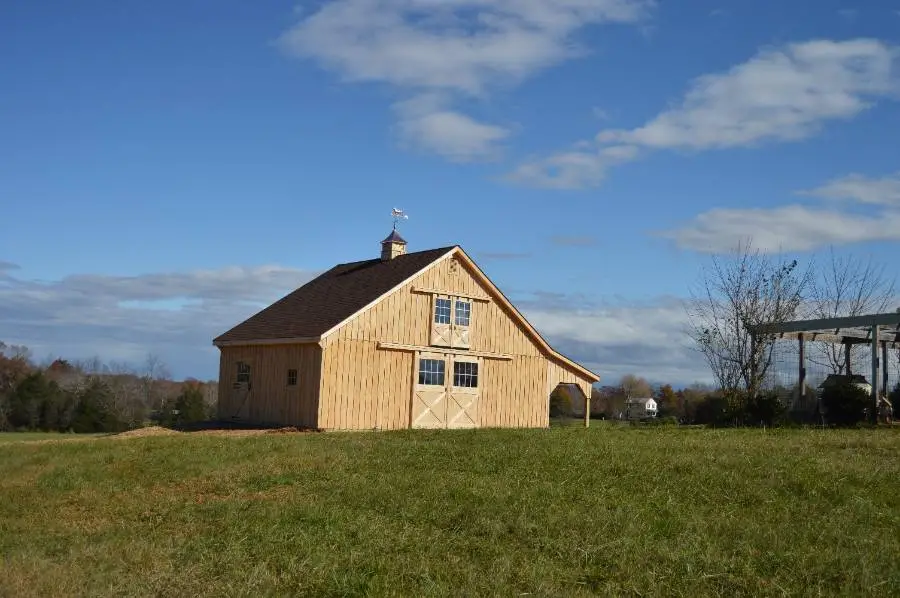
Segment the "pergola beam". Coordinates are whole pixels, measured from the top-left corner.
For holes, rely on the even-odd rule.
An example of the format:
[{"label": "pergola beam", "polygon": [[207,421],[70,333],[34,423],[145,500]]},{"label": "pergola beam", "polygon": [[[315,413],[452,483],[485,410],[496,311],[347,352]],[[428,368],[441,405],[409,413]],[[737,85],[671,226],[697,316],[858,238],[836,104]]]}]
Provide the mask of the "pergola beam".
[{"label": "pergola beam", "polygon": [[883,313],[869,315],[794,321],[778,323],[763,324],[755,327],[752,332],[759,334],[824,331],[833,329],[858,328],[870,328],[874,326],[892,326],[900,330],[900,313]]},{"label": "pergola beam", "polygon": [[[796,340],[802,335],[806,341],[813,341],[826,342],[834,344],[854,345],[859,344],[868,344],[872,341],[870,333],[860,334],[848,334],[842,331],[840,334],[833,334],[829,332],[817,332],[793,332],[772,334],[777,339],[792,339]],[[881,333],[879,336],[879,342],[885,343],[890,348],[900,348],[900,342],[895,334],[887,334]]]}]

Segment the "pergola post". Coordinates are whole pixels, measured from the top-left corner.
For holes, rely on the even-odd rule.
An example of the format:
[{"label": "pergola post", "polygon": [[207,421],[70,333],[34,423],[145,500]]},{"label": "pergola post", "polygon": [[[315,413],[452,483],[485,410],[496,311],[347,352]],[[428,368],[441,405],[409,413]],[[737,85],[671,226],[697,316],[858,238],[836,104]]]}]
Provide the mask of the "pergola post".
[{"label": "pergola post", "polygon": [[852,375],[852,366],[851,351],[852,345],[848,342],[844,342],[845,356],[845,366],[846,372],[848,377]]},{"label": "pergola post", "polygon": [[886,341],[881,341],[881,358],[882,380],[882,392],[884,396],[888,396],[890,390],[889,387],[889,370],[888,366],[889,362],[888,351],[888,345]]},{"label": "pergola post", "polygon": [[804,333],[798,334],[799,350],[799,393],[800,405],[805,406],[806,390],[806,371],[805,350]]},{"label": "pergola post", "polygon": [[871,342],[872,356],[871,395],[871,400],[872,412],[870,419],[873,423],[877,423],[877,415],[879,404],[879,336],[879,326],[875,323],[872,327],[872,338]]}]

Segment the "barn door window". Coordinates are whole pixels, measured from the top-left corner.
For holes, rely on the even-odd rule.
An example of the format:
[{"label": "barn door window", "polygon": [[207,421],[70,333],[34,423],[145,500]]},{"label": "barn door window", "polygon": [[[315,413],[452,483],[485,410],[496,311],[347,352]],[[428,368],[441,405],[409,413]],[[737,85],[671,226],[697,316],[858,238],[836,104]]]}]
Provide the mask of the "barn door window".
[{"label": "barn door window", "polygon": [[423,385],[444,386],[445,382],[445,361],[438,359],[419,359],[418,384]]},{"label": "barn door window", "polygon": [[435,302],[434,317],[434,322],[437,324],[451,324],[451,303],[450,299],[442,298],[437,298]]},{"label": "barn door window", "polygon": [[478,362],[454,361],[454,377],[453,386],[463,388],[478,388]]},{"label": "barn door window", "polygon": [[287,374],[287,386],[296,386],[298,381],[298,369],[288,369]]},{"label": "barn door window", "polygon": [[471,302],[458,299],[455,302],[455,325],[468,327],[470,322],[471,312]]}]

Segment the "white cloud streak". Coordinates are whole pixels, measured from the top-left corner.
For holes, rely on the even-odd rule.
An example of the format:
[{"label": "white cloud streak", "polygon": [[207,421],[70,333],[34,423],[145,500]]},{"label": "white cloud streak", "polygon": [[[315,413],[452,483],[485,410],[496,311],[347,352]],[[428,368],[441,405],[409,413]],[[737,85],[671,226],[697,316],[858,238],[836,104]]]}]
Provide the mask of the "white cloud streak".
[{"label": "white cloud streak", "polygon": [[711,375],[702,356],[695,351],[686,332],[688,322],[683,302],[675,298],[660,298],[650,301],[625,305],[604,305],[593,300],[561,295],[542,293],[529,300],[516,302],[528,319],[556,349],[584,364],[602,376],[601,384],[615,384],[623,375],[631,373],[645,377],[654,382],[685,385],[697,382],[711,383]]},{"label": "white cloud streak", "polygon": [[398,129],[404,141],[459,161],[492,158],[500,151],[499,145],[509,134],[508,127],[480,122],[445,105],[461,98],[484,98],[494,87],[515,85],[538,72],[586,52],[573,41],[573,35],[585,26],[608,22],[630,23],[643,19],[654,3],[650,0],[337,0],[325,3],[282,35],[278,43],[291,55],[317,61],[322,67],[338,73],[345,82],[371,82],[387,84],[414,98],[422,94],[440,97],[444,105],[410,117],[401,110]]},{"label": "white cloud streak", "polygon": [[98,356],[105,360],[140,362],[147,352],[156,352],[165,358],[176,375],[215,375],[217,351],[211,344],[212,339],[312,277],[311,272],[275,266],[236,267],[188,272],[158,273],[132,276],[72,275],[56,281],[40,282],[12,276],[0,277],[0,328],[5,342],[30,346],[39,359],[49,353],[75,359]]},{"label": "white cloud streak", "polygon": [[900,212],[887,212],[869,216],[852,214],[797,205],[790,205],[771,209],[716,209],[700,214],[684,227],[662,233],[663,237],[673,240],[679,247],[701,252],[716,253],[733,250],[741,240],[752,239],[754,246],[762,251],[772,252],[787,251],[807,251],[830,245],[843,245],[867,241],[900,241]]},{"label": "white cloud streak", "polygon": [[900,207],[900,171],[893,174],[879,178],[874,178],[855,173],[832,180],[819,187],[809,190],[800,191],[798,194],[831,200],[856,202],[878,206]]},{"label": "white cloud streak", "polygon": [[[614,129],[602,131],[595,137],[593,151],[581,153],[576,162],[568,152],[524,163],[509,177],[514,181],[540,187],[570,188],[596,186],[601,182],[610,163],[601,157],[609,146],[658,150],[666,149],[698,151],[759,145],[768,142],[788,142],[810,137],[829,121],[849,119],[870,108],[880,99],[897,97],[900,90],[897,68],[898,48],[874,39],[857,39],[845,41],[815,40],[762,50],[753,58],[722,73],[705,75],[693,80],[681,101],[639,127],[632,129]],[[561,159],[567,164],[577,162],[578,169],[560,169],[558,163]],[[630,149],[622,161],[637,158],[640,152]]]}]

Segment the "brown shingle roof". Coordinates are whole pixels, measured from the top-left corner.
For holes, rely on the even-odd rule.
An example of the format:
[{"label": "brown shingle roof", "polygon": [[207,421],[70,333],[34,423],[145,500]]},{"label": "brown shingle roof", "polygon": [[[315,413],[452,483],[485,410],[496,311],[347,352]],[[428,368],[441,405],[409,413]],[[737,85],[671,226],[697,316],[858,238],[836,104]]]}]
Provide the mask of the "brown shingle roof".
[{"label": "brown shingle roof", "polygon": [[382,295],[423,269],[455,247],[451,246],[442,248],[404,254],[387,261],[376,259],[337,265],[213,340],[213,343],[317,337],[326,332]]}]

